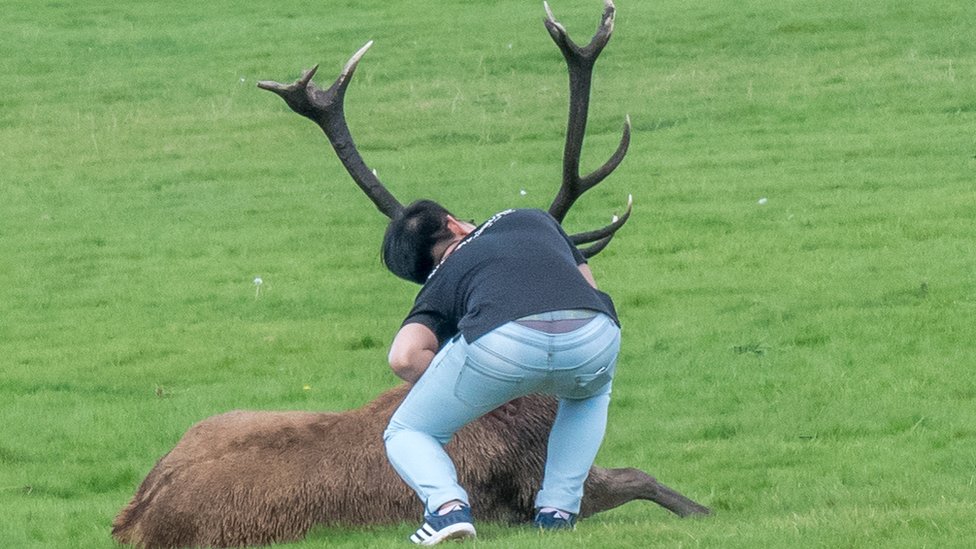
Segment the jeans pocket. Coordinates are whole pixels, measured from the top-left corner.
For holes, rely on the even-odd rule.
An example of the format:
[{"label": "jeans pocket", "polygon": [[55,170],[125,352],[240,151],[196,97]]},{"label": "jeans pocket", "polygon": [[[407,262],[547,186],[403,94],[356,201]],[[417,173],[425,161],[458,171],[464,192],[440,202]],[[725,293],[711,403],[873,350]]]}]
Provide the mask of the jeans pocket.
[{"label": "jeans pocket", "polygon": [[575,387],[571,396],[578,398],[584,398],[592,396],[596,394],[609,383],[613,380],[613,369],[609,366],[605,366],[596,372],[589,374],[582,374],[575,376]]},{"label": "jeans pocket", "polygon": [[456,381],[454,391],[456,397],[462,402],[474,408],[480,408],[488,406],[494,407],[508,401],[517,396],[517,389],[524,379],[522,375],[497,371],[489,368],[467,357]]}]

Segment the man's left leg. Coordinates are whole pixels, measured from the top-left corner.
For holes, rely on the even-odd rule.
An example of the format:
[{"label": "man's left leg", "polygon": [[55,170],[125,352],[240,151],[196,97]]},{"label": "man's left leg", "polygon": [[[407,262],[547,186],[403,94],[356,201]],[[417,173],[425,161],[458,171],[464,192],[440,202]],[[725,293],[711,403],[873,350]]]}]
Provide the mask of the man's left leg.
[{"label": "man's left leg", "polygon": [[464,362],[463,340],[447,343],[434,358],[427,370],[410,391],[393,416],[384,434],[387,454],[391,464],[404,481],[417,493],[424,505],[426,514],[436,514],[440,506],[453,500],[469,504],[467,492],[458,484],[456,470],[452,461],[443,448],[457,430],[478,416],[456,401],[453,395],[454,382]]},{"label": "man's left leg", "polygon": [[436,514],[440,506],[455,500],[468,504],[468,495],[458,483],[456,469],[443,447],[460,428],[521,394],[521,374],[495,372],[492,365],[476,365],[468,356],[469,346],[462,337],[445,345],[435,357],[428,369],[411,390],[392,418],[384,436],[388,457],[395,470],[422,500],[427,514]]}]

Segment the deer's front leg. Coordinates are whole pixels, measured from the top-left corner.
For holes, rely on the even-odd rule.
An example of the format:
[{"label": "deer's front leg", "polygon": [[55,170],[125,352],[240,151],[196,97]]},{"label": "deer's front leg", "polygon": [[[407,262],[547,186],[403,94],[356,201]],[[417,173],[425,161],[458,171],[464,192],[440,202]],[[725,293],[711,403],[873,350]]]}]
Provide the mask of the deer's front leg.
[{"label": "deer's front leg", "polygon": [[640,499],[652,501],[682,517],[711,514],[710,509],[688,498],[676,491],[660,483],[654,478],[639,469],[632,468],[608,469],[593,466],[585,486],[584,496],[580,515],[584,517],[614,508],[636,499]]}]

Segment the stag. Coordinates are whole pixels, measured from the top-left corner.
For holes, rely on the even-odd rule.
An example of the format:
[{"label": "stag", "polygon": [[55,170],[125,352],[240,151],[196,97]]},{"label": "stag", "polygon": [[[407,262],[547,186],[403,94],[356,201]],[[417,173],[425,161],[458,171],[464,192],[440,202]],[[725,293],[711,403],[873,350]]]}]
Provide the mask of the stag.
[{"label": "stag", "polygon": [[[417,504],[415,496],[397,476],[386,460],[381,433],[411,386],[406,383],[385,392],[361,408],[338,413],[235,411],[205,419],[190,429],[170,452],[161,458],[114,521],[112,533],[117,541],[142,547],[223,547],[266,544],[301,539],[315,525],[363,525],[390,524],[414,519]],[[447,447],[481,521],[524,522],[532,519],[534,496],[541,482],[548,436],[555,415],[556,401],[549,397],[531,395],[514,400],[461,429]],[[630,119],[626,120],[619,145],[613,155],[595,171],[582,177],[579,172],[579,159],[585,130],[593,65],[612,35],[616,7],[606,0],[602,20],[589,45],[576,46],[546,4],[545,27],[565,57],[570,75],[570,106],[561,187],[548,212],[561,222],[579,196],[606,178],[622,161],[630,142]],[[393,218],[403,207],[362,160],[349,131],[343,111],[344,95],[358,64],[371,45],[370,41],[352,56],[330,88],[322,90],[311,81],[318,66],[306,71],[292,84],[262,81],[257,86],[280,95],[294,111],[314,121],[324,132],[351,177],[384,215]],[[580,517],[586,517],[638,499],[649,500],[682,517],[709,514],[710,510],[635,468],[610,469],[593,466],[587,479]],[[604,249],[632,212],[630,198],[624,213],[602,228],[572,235],[573,241],[588,258]]]}]

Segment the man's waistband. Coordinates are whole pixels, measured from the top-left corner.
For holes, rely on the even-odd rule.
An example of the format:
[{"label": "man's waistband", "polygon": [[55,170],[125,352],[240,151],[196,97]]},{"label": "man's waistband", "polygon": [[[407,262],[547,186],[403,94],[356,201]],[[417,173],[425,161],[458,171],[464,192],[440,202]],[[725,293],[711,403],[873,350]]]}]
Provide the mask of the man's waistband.
[{"label": "man's waistband", "polygon": [[517,321],[546,321],[580,319],[588,320],[598,315],[598,311],[587,309],[566,309],[535,314],[519,318]]},{"label": "man's waistband", "polygon": [[551,334],[559,334],[571,332],[586,325],[600,313],[596,311],[587,309],[571,309],[569,310],[561,310],[535,314],[517,319],[515,322],[531,329]]}]

